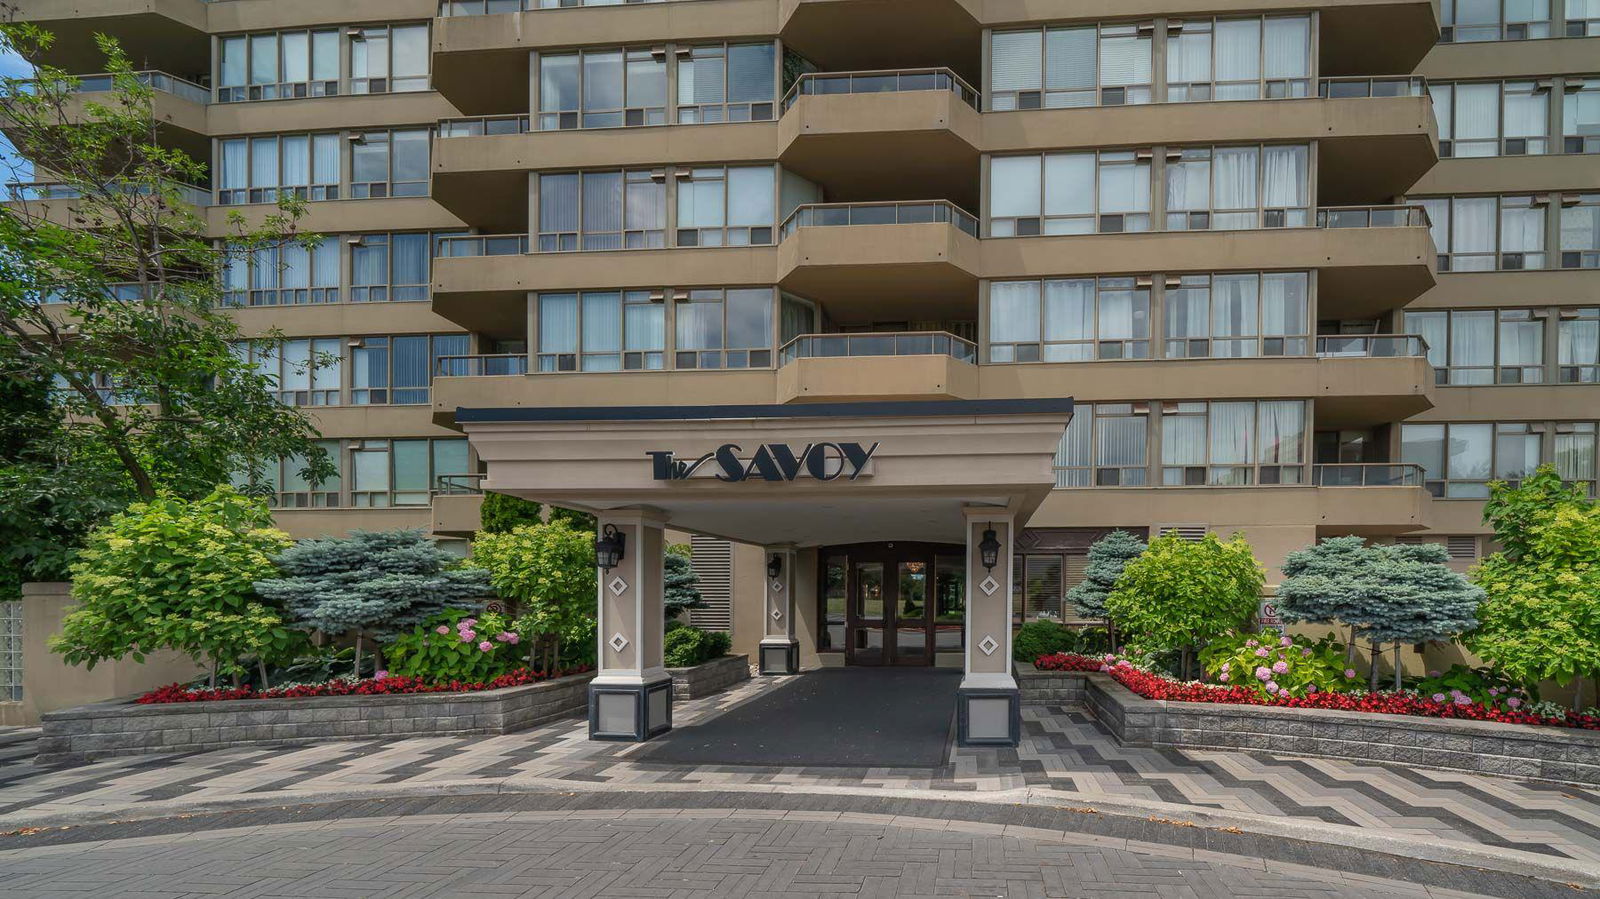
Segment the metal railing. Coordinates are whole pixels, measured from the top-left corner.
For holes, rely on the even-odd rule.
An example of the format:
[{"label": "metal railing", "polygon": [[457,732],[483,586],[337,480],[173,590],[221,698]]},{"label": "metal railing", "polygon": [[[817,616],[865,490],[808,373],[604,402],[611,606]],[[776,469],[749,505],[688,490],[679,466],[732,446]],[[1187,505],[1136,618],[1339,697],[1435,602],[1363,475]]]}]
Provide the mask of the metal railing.
[{"label": "metal railing", "polygon": [[526,133],[530,130],[530,115],[496,115],[445,119],[439,121],[437,133],[439,138],[449,138],[502,135]]},{"label": "metal railing", "polygon": [[454,356],[437,356],[435,373],[436,377],[471,377],[523,375],[528,373],[528,356],[525,352],[518,354],[497,354]]},{"label": "metal railing", "polygon": [[461,474],[439,475],[435,477],[435,488],[433,492],[437,495],[477,495],[483,492],[481,484],[487,475],[483,473]]},{"label": "metal railing", "polygon": [[802,74],[784,97],[782,108],[786,111],[803,96],[934,91],[948,91],[954,93],[965,103],[975,109],[980,108],[981,93],[948,68],[923,68],[917,69],[840,72],[815,72]]},{"label": "metal railing", "polygon": [[1424,473],[1421,466],[1413,463],[1338,463],[1313,465],[1313,486],[1324,487],[1371,487],[1384,486],[1423,487]]},{"label": "metal railing", "polygon": [[441,0],[439,7],[439,17],[491,15],[505,13],[551,9],[634,5],[642,3],[676,2],[676,0]]},{"label": "metal railing", "polygon": [[[142,70],[131,74],[140,83],[149,87],[153,90],[171,94],[198,104],[207,105],[211,99],[211,91],[201,85],[159,70]],[[108,73],[93,74],[72,76],[71,91],[77,93],[102,93],[114,90],[116,75]],[[17,89],[31,94],[35,89],[35,82],[18,82]]]},{"label": "metal railing", "polygon": [[1429,349],[1426,340],[1419,335],[1362,334],[1358,335],[1324,335],[1316,337],[1316,355],[1320,357],[1425,357]]},{"label": "metal railing", "polygon": [[780,239],[787,238],[799,228],[865,225],[888,225],[938,223],[953,224],[962,231],[974,237],[979,235],[977,218],[949,201],[930,200],[928,201],[827,204],[808,204],[797,207],[780,227]]},{"label": "metal railing", "polygon": [[1378,205],[1368,206],[1325,207],[1317,209],[1316,226],[1321,228],[1430,227],[1430,222],[1426,209],[1419,205]]},{"label": "metal railing", "polygon": [[780,366],[804,358],[826,358],[880,356],[919,356],[934,355],[945,356],[971,364],[976,364],[976,345],[972,342],[947,332],[861,332],[799,335],[780,349]]},{"label": "metal railing", "polygon": [[1426,97],[1428,93],[1427,80],[1423,76],[1407,75],[1362,77],[1339,77],[1323,78],[1319,80],[1319,97],[1326,99],[1404,97]]},{"label": "metal railing", "polygon": [[[82,192],[77,186],[56,182],[10,182],[5,185],[8,199],[12,201],[38,201],[82,198]],[[211,205],[212,195],[209,190],[192,185],[173,184],[182,200],[194,206],[203,207]],[[142,186],[135,189],[131,186],[125,186],[125,192],[148,195],[150,190]]]},{"label": "metal railing", "polygon": [[502,256],[527,254],[529,245],[528,235],[523,234],[509,235],[473,235],[442,237],[437,240],[436,258]]}]

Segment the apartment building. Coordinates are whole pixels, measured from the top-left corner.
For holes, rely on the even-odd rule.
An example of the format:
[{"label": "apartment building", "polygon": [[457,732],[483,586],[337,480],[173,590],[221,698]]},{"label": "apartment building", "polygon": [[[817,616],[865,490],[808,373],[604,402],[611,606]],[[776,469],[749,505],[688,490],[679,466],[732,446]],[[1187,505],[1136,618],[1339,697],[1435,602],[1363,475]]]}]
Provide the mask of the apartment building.
[{"label": "apartment building", "polygon": [[[325,239],[230,271],[227,294],[246,330],[278,328],[295,339],[280,354],[245,350],[281,372],[284,401],[310,407],[342,465],[340,482],[311,487],[282,472],[278,521],[297,535],[418,524],[456,541],[473,532],[481,488],[597,511],[618,552],[601,580],[601,669],[590,717],[597,738],[643,739],[671,725],[659,641],[660,545],[690,533],[714,603],[697,613],[776,673],[830,664],[962,666],[962,740],[1014,742],[1017,700],[1007,661],[1016,621],[1074,617],[1062,594],[1080,578],[1088,545],[1108,531],[1246,534],[1275,582],[1284,554],[1332,534],[1444,542],[1463,567],[1488,548],[1480,517],[1487,483],[1552,461],[1572,480],[1595,479],[1600,362],[1600,0],[1123,0],[359,0],[331,5],[289,0],[27,0],[22,15],[59,32],[54,63],[91,74],[94,31],[114,33],[149,75],[172,140],[212,163],[212,184],[195,186],[220,239],[227,214],[262,215],[285,190],[311,200],[304,227]],[[316,352],[342,363],[301,377],[294,362]]]}]

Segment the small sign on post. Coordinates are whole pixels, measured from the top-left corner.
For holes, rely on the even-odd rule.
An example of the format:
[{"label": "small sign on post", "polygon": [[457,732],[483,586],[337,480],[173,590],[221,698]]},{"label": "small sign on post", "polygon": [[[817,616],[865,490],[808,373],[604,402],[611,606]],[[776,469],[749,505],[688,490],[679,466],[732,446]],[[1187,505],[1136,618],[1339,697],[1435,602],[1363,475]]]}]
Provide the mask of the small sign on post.
[{"label": "small sign on post", "polygon": [[1274,597],[1263,597],[1258,607],[1258,624],[1262,631],[1273,631],[1281,635],[1283,631],[1283,622]]}]

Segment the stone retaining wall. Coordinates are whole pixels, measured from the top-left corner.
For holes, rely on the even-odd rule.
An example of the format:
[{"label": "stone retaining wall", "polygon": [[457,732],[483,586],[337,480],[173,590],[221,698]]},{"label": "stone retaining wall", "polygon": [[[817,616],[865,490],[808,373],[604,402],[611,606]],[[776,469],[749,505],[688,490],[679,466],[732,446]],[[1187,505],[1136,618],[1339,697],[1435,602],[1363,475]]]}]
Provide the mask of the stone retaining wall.
[{"label": "stone retaining wall", "polygon": [[1052,686],[1060,678],[1078,679],[1083,685],[1081,705],[1125,745],[1187,749],[1219,749],[1349,759],[1600,786],[1600,732],[1473,721],[1331,710],[1161,701],[1141,698],[1105,673],[1039,672],[1030,666],[1018,666],[1024,704],[1056,703],[1040,698],[1063,688]]},{"label": "stone retaining wall", "polygon": [[314,697],[266,700],[232,700],[141,705],[125,699],[44,713],[37,762],[41,764],[81,763],[110,757],[148,753],[205,751],[241,745],[276,745],[326,740],[509,733],[552,720],[586,713],[591,673],[529,685],[477,692]]},{"label": "stone retaining wall", "polygon": [[1079,672],[1042,671],[1030,666],[1017,665],[1016,675],[1021,688],[1023,705],[1083,705],[1085,701],[1085,681]]},{"label": "stone retaining wall", "polygon": [[750,678],[749,655],[724,655],[694,667],[668,669],[673,681],[673,697],[675,701],[684,701],[711,695]]}]

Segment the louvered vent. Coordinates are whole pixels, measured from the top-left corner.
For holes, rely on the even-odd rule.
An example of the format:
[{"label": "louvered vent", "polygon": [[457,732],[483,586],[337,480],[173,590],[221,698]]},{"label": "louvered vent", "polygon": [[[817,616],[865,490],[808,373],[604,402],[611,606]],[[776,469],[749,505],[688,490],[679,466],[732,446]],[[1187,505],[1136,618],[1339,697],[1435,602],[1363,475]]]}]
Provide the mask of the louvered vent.
[{"label": "louvered vent", "polygon": [[699,580],[698,587],[704,601],[701,607],[688,610],[691,625],[710,631],[732,632],[732,547],[729,541],[701,536],[691,536],[692,567]]},{"label": "louvered vent", "polygon": [[1445,543],[1449,557],[1455,559],[1469,560],[1478,558],[1478,540],[1476,536],[1466,535],[1468,536],[1450,536],[1446,537]]},{"label": "louvered vent", "polygon": [[1170,524],[1170,525],[1157,525],[1157,533],[1161,536],[1175,535],[1186,541],[1197,542],[1203,539],[1207,532],[1207,526],[1203,524]]}]

